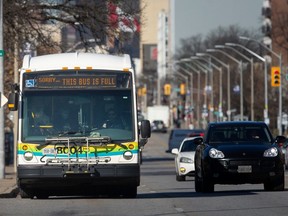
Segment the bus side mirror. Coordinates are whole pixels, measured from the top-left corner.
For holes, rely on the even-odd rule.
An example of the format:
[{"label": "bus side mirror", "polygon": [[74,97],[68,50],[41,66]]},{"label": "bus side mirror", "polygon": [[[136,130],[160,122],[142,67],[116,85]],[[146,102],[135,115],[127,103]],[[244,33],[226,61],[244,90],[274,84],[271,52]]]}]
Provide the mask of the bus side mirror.
[{"label": "bus side mirror", "polygon": [[140,133],[142,138],[149,138],[151,135],[151,130],[150,121],[148,120],[142,120],[141,123],[140,129]]},{"label": "bus side mirror", "polygon": [[13,92],[9,94],[8,101],[8,107],[10,111],[17,111],[18,109],[19,98],[19,94],[15,92]]}]

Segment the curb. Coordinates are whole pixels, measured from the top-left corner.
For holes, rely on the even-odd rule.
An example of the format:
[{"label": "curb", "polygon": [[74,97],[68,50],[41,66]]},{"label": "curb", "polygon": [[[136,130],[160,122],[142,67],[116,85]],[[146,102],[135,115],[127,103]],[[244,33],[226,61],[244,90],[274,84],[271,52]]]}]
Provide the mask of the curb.
[{"label": "curb", "polygon": [[19,191],[19,187],[18,189],[17,185],[14,186],[10,188],[6,191],[4,193],[0,194],[0,198],[14,198],[18,195]]}]

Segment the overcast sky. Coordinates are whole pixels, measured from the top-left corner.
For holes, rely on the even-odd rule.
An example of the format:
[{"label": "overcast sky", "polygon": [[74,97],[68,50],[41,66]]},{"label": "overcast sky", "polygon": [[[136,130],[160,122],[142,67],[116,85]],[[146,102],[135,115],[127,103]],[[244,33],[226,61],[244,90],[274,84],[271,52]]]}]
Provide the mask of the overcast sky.
[{"label": "overcast sky", "polygon": [[263,0],[175,0],[175,43],[177,49],[180,45],[180,40],[183,39],[188,38],[194,35],[201,34],[205,37],[209,32],[216,29],[220,26],[225,27],[231,25],[237,25],[240,27],[247,28],[248,30],[253,29],[259,30],[261,28],[262,20],[261,10],[263,4]]}]

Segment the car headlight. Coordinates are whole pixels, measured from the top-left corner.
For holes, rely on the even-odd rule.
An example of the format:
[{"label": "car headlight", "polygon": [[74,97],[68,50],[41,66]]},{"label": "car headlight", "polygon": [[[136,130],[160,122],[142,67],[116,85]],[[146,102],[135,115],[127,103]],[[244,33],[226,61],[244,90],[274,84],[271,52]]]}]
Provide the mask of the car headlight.
[{"label": "car headlight", "polygon": [[278,155],[278,151],[276,147],[272,147],[272,148],[266,150],[263,155],[265,157],[276,157]]},{"label": "car headlight", "polygon": [[209,150],[209,156],[212,158],[224,158],[225,157],[222,151],[220,151],[214,148],[213,148]]},{"label": "car headlight", "polygon": [[193,159],[185,157],[181,157],[180,160],[181,163],[193,163]]}]

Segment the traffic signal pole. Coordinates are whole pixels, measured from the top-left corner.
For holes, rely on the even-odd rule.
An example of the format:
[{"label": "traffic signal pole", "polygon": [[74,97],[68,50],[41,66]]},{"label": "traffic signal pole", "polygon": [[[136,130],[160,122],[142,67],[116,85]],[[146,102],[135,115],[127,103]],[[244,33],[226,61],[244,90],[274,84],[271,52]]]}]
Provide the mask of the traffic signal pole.
[{"label": "traffic signal pole", "polygon": [[[282,57],[281,53],[279,54],[278,54],[272,50],[273,49],[267,47],[267,46],[260,42],[254,39],[249,38],[244,36],[239,36],[239,39],[244,40],[252,41],[257,43],[263,48],[268,51],[275,56],[279,60],[280,74],[281,76],[282,70]],[[282,85],[280,85],[279,88],[279,97],[278,118],[279,118],[278,125],[277,124],[279,135],[282,135],[283,131],[282,133]],[[265,66],[267,67],[266,64]],[[267,72],[266,73],[267,75]]]},{"label": "traffic signal pole", "polygon": [[279,135],[282,135],[283,134],[282,127],[282,83],[281,79],[282,75],[281,77],[282,71],[282,56],[281,54],[277,57],[279,57],[280,75],[280,79],[279,94],[279,109],[278,107],[279,115],[278,113],[279,117],[279,122],[278,127]]}]

